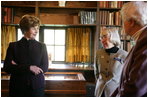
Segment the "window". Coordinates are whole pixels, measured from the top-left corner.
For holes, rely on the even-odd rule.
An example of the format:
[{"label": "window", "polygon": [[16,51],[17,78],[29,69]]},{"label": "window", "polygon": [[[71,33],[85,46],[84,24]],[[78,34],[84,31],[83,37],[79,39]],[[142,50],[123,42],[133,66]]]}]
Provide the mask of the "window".
[{"label": "window", "polygon": [[[21,39],[23,36],[22,32],[20,28],[18,28],[17,31],[17,41]],[[39,41],[39,33],[38,33],[35,39],[38,41]]]},{"label": "window", "polygon": [[[44,39],[43,41],[46,45],[48,53],[49,59],[51,58],[52,61],[65,61],[65,31],[66,33],[65,29],[44,29],[43,39]],[[17,40],[20,40],[23,36],[22,32],[21,31],[19,27],[17,30]],[[39,40],[39,34],[37,34],[36,39],[38,42]]]},{"label": "window", "polygon": [[65,61],[65,31],[66,33],[65,29],[44,29],[44,43],[46,44],[48,53],[49,59],[51,58],[52,61]]}]

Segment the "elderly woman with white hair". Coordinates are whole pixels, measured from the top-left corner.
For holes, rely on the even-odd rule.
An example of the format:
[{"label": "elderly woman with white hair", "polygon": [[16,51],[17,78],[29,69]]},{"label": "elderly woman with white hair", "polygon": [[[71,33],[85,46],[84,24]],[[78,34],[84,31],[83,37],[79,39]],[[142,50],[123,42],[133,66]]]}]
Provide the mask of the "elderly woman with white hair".
[{"label": "elderly woman with white hair", "polygon": [[127,55],[127,52],[119,48],[120,44],[120,37],[117,29],[109,28],[103,28],[103,29],[100,34],[100,39],[104,48],[97,51],[96,58],[96,64],[94,68],[95,69],[94,71],[97,82],[96,81],[95,96],[100,97],[106,97],[110,96],[113,92],[119,85],[120,78],[123,66],[124,61]]},{"label": "elderly woman with white hair", "polygon": [[124,67],[122,73],[120,84],[118,88],[116,89],[112,95],[112,96],[131,97],[142,97],[147,96],[147,3],[142,1],[137,1],[133,2],[129,2],[123,6],[121,10],[121,14],[123,22],[123,27],[125,31],[126,34],[131,36],[136,43],[131,50],[127,57],[125,61]]}]

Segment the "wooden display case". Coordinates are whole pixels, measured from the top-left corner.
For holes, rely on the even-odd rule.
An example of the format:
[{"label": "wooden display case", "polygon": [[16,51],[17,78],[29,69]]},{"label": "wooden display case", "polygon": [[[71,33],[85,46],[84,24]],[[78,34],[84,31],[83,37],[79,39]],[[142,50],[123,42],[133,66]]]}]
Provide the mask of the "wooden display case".
[{"label": "wooden display case", "polygon": [[46,96],[50,95],[49,96],[61,97],[59,96],[65,97],[63,96],[68,96],[72,97],[81,96],[85,97],[86,93],[86,82],[82,74],[78,72],[48,72],[45,74],[46,86],[45,90]]},{"label": "wooden display case", "polygon": [[[57,97],[78,97],[80,96],[85,97],[86,95],[86,81],[83,75],[81,74],[83,73],[77,72],[46,72],[45,75],[45,96],[48,97],[46,96]],[[7,73],[2,73],[1,78],[1,97],[8,97],[9,88],[7,87],[9,87],[9,83],[10,75],[6,74]]]}]

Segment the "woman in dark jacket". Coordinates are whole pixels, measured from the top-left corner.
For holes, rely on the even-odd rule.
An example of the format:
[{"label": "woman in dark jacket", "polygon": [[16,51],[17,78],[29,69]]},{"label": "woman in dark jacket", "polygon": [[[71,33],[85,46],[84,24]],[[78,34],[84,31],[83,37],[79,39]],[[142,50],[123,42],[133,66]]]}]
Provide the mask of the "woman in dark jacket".
[{"label": "woman in dark jacket", "polygon": [[8,48],[7,51],[6,57],[4,63],[4,69],[7,73],[11,74],[10,80],[9,91],[9,96],[18,97],[35,97],[44,96],[44,71],[45,73],[48,69],[48,59],[47,52],[45,44],[39,42],[35,40],[35,38],[38,32],[39,32],[40,20],[36,17],[28,15],[24,15],[26,16],[23,16],[20,22],[20,26],[21,30],[24,35],[20,41],[10,43]]}]

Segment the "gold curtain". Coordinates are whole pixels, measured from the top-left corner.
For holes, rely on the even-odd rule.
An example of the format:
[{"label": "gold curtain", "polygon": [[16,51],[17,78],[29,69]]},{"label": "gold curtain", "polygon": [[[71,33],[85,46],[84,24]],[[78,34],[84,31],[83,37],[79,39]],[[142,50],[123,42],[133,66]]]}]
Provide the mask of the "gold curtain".
[{"label": "gold curtain", "polygon": [[6,51],[10,42],[12,42],[16,41],[16,31],[15,26],[2,26],[1,31],[1,60],[4,60],[6,55]]},{"label": "gold curtain", "polygon": [[70,63],[79,62],[90,62],[90,35],[91,31],[90,28],[69,28],[67,29],[66,40],[66,62]]}]

